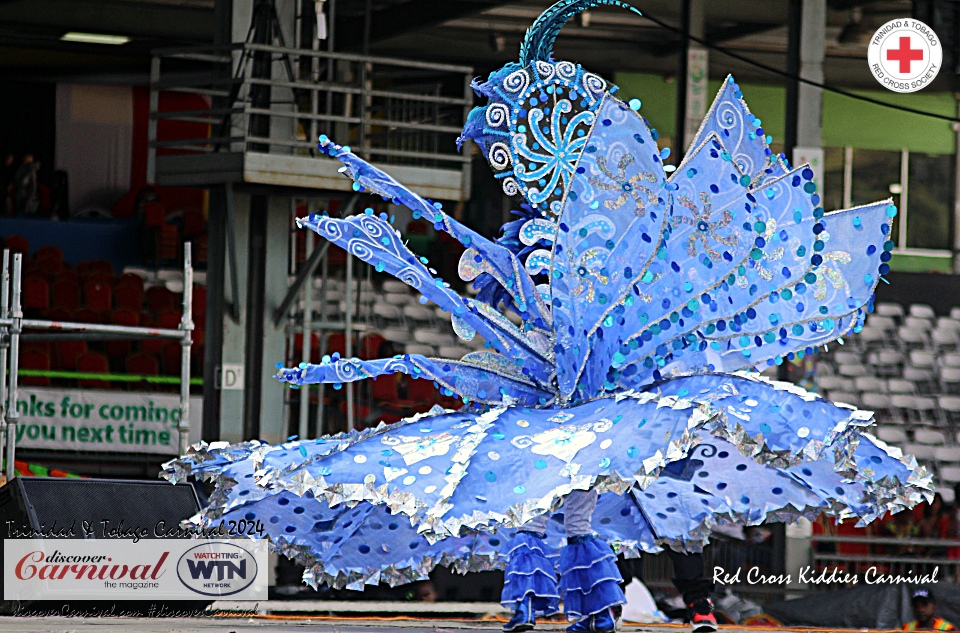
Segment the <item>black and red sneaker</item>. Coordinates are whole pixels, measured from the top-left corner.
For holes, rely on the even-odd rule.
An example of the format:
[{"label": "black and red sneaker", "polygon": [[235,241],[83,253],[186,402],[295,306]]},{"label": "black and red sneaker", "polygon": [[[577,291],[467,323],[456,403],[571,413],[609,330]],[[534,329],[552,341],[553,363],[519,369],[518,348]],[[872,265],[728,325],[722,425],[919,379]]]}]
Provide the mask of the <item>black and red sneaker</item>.
[{"label": "black and red sneaker", "polygon": [[714,633],[718,630],[717,620],[714,613],[714,607],[712,601],[708,598],[700,598],[688,606],[690,621],[693,633]]}]

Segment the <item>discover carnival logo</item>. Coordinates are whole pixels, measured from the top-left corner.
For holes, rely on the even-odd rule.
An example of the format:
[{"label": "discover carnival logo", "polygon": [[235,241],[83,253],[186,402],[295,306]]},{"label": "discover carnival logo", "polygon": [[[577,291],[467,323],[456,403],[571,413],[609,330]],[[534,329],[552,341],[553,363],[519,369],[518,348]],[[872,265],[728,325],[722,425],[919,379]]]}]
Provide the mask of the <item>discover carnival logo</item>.
[{"label": "discover carnival logo", "polygon": [[248,539],[145,539],[136,541],[129,539],[5,539],[3,545],[3,600],[146,600],[203,600],[213,597],[229,596],[238,600],[267,600],[267,554],[265,541]]},{"label": "discover carnival logo", "polygon": [[872,73],[881,85],[892,91],[903,93],[915,92],[922,89],[931,83],[937,75],[942,64],[943,51],[941,42],[932,28],[918,20],[910,18],[890,20],[876,31],[868,46],[868,63]]}]

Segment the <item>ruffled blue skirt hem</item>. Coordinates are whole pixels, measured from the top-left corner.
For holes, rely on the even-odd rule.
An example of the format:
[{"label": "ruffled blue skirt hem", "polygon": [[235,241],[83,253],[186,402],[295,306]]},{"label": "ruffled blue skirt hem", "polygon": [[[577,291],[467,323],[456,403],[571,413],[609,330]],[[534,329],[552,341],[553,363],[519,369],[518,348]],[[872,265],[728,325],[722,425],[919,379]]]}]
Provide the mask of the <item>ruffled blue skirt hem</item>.
[{"label": "ruffled blue skirt hem", "polygon": [[559,562],[560,576],[560,590],[564,600],[564,610],[568,620],[579,620],[603,611],[617,605],[625,604],[625,597],[620,585],[622,578],[616,565],[616,556],[609,545],[594,536],[579,542],[569,544],[561,550]]},{"label": "ruffled blue skirt hem", "polygon": [[507,546],[509,558],[504,573],[504,585],[501,597],[501,605],[515,612],[520,603],[528,597],[532,598],[532,607],[536,616],[545,616],[559,612],[559,602],[560,596],[553,562],[550,558],[556,558],[556,551],[545,544],[544,540],[532,534],[520,531]]}]

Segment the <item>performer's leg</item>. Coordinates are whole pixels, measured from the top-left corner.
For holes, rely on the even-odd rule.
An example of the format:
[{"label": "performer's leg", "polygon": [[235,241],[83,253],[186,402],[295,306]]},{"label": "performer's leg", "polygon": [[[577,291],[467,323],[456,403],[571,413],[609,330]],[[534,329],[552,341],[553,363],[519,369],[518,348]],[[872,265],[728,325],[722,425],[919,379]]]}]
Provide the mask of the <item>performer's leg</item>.
[{"label": "performer's leg", "polygon": [[615,622],[610,608],[625,603],[625,597],[619,584],[622,580],[616,565],[616,555],[606,543],[598,538],[592,529],[591,520],[597,501],[597,493],[593,491],[588,492],[576,491],[565,497],[564,506],[565,530],[567,534],[567,544],[560,552],[560,586],[564,596],[564,609],[568,619],[576,622],[566,630],[572,633],[612,633],[615,629]]},{"label": "performer's leg", "polygon": [[715,588],[712,580],[705,577],[703,556],[699,553],[679,553],[667,548],[667,550],[674,567],[674,574],[673,583],[682,596],[689,610],[689,615],[694,633],[709,633],[717,630],[717,624],[710,596]]},{"label": "performer's leg", "polygon": [[504,585],[500,603],[514,612],[513,618],[502,628],[508,633],[526,631],[534,627],[536,616],[550,615],[559,611],[559,593],[554,566],[557,550],[546,545],[545,536],[549,514],[543,514],[524,524],[507,546],[508,559],[504,574]]}]

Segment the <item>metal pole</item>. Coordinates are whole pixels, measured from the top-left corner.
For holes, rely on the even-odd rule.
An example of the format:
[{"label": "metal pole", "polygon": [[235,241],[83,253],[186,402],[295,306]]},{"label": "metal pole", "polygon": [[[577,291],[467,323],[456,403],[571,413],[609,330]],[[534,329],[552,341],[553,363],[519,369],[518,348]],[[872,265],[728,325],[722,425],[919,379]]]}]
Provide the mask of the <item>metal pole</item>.
[{"label": "metal pole", "polygon": [[183,313],[179,328],[182,333],[180,405],[180,419],[178,424],[179,446],[179,455],[186,455],[190,443],[190,406],[189,402],[190,392],[190,355],[194,325],[192,318],[192,296],[193,276],[191,243],[187,241],[184,245],[184,280]]},{"label": "metal pole", "polygon": [[[352,354],[352,310],[353,276],[352,267],[353,259],[349,252],[346,250],[345,271],[345,313],[344,317],[345,323],[345,343],[344,354],[345,358],[350,358]],[[346,430],[350,431],[354,429],[354,394],[352,382],[347,382],[344,386],[346,393],[347,419],[347,426]]]},{"label": "metal pole", "polygon": [[[311,359],[312,347],[312,327],[313,297],[312,276],[303,285],[303,306],[302,362],[309,363]],[[301,439],[308,437],[309,393],[309,385],[305,384],[300,387],[299,427],[298,432]],[[306,252],[311,252],[314,244],[314,233],[311,229],[305,233],[305,246]]]},{"label": "metal pole", "polygon": [[10,331],[10,366],[7,408],[5,413],[7,422],[6,433],[6,475],[8,483],[14,478],[15,470],[15,453],[16,433],[19,416],[17,409],[18,358],[19,352],[19,336],[21,329],[22,314],[21,309],[21,273],[22,257],[21,253],[15,253],[13,261],[12,300],[10,313],[13,321]]},{"label": "metal pole", "polygon": [[[4,454],[3,450],[5,442],[6,422],[6,384],[8,349],[9,343],[7,339],[8,328],[5,324],[0,327],[0,455]],[[2,260],[2,288],[0,288],[0,318],[5,319],[9,317],[9,284],[10,280],[9,267],[10,250],[4,248]]]}]

